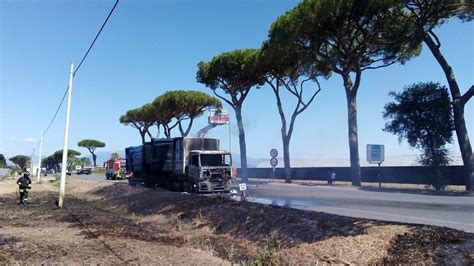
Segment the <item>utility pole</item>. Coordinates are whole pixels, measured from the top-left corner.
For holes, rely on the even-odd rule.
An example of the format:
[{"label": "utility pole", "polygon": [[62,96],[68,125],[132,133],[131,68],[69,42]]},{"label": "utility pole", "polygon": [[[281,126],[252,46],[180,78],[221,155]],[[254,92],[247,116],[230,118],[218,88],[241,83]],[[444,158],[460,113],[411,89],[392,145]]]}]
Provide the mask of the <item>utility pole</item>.
[{"label": "utility pole", "polygon": [[39,150],[39,158],[38,165],[37,182],[41,181],[40,180],[41,168],[42,167],[41,163],[42,149],[43,135],[43,131],[41,131],[40,139]]},{"label": "utility pole", "polygon": [[70,118],[71,100],[73,84],[73,79],[74,67],[72,62],[70,68],[70,73],[68,91],[68,96],[66,116],[66,122],[65,127],[64,140],[62,160],[62,164],[60,184],[60,190],[58,206],[60,208],[62,208],[64,201],[65,192],[66,178],[67,163],[68,151],[68,146],[69,126]]}]

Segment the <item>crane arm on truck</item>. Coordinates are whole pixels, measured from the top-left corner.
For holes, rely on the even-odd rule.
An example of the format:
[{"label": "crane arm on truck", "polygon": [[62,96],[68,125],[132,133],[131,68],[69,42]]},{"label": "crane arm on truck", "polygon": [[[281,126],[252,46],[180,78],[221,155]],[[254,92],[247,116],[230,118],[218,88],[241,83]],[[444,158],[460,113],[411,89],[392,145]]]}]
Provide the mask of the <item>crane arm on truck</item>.
[{"label": "crane arm on truck", "polygon": [[197,132],[197,136],[201,138],[204,138],[205,136],[208,132],[210,130],[217,126],[217,124],[210,124],[201,129]]}]

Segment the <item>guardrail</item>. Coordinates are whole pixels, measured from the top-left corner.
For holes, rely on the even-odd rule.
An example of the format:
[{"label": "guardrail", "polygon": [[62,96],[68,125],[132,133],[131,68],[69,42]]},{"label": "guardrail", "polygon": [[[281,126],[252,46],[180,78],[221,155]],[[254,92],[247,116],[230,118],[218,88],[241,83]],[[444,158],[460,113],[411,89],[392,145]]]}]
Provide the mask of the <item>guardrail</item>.
[{"label": "guardrail", "polygon": [[[414,184],[431,184],[436,174],[433,168],[421,166],[409,166],[387,167],[361,167],[362,182]],[[326,181],[329,179],[331,171],[336,174],[335,181],[345,181],[350,182],[350,167],[305,167],[301,168],[291,168],[292,180],[317,180]],[[446,181],[446,185],[464,185],[463,174],[463,166],[447,166],[441,168],[441,173]],[[272,177],[272,168],[248,168],[248,174],[249,178],[268,179]],[[284,179],[284,168],[276,168],[274,178],[277,179]]]}]

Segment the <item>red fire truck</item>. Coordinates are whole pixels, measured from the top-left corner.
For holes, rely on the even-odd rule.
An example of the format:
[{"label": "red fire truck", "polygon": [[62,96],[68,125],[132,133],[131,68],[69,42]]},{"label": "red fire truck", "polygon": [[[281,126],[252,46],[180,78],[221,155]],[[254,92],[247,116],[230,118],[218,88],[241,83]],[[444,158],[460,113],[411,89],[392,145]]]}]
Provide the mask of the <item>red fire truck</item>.
[{"label": "red fire truck", "polygon": [[120,159],[116,160],[108,160],[106,163],[106,179],[118,180],[122,180],[127,178],[126,165],[126,160],[124,159]]}]

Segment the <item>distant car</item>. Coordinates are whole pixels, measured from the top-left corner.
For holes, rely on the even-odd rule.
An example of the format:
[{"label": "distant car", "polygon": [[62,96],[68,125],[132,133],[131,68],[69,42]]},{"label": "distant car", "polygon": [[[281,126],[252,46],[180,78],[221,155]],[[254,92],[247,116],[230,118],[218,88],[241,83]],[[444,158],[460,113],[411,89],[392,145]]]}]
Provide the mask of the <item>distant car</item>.
[{"label": "distant car", "polygon": [[91,169],[84,169],[80,171],[81,172],[77,174],[81,174],[90,175],[92,173]]},{"label": "distant car", "polygon": [[66,175],[70,175],[68,176],[72,175],[72,172],[70,170],[66,170]]}]

